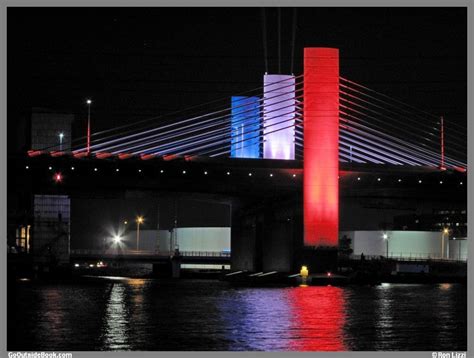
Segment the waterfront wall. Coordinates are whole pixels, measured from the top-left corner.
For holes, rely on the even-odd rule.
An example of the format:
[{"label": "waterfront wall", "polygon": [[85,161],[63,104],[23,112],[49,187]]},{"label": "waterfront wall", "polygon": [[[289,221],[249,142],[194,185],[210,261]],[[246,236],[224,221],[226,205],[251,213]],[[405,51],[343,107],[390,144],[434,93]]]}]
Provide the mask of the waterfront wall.
[{"label": "waterfront wall", "polygon": [[[359,255],[363,254],[369,256],[373,255],[378,256],[387,256],[387,242],[383,236],[385,232],[388,238],[388,256],[412,257],[416,256],[423,257],[440,258],[442,253],[442,233],[429,231],[388,231],[384,232],[379,230],[377,231],[344,231],[340,232],[340,237],[347,236],[352,240],[351,246],[354,255]],[[465,260],[467,256],[467,240],[462,238],[454,240],[445,237],[444,244],[445,258],[458,259]]]},{"label": "waterfront wall", "polygon": [[[201,251],[205,252],[214,251],[230,251],[230,227],[205,227],[201,228],[195,227],[189,228],[177,228],[175,233],[167,230],[140,230],[139,249],[147,251],[165,251],[173,250],[178,246],[180,251]],[[124,234],[122,243],[131,249],[136,249],[136,230],[131,230]]]}]

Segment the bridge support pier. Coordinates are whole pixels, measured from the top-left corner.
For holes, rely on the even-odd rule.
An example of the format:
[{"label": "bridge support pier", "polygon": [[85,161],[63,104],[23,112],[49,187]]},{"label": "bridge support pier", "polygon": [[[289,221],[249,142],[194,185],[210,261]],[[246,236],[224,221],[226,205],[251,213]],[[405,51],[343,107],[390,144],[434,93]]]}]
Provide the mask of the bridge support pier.
[{"label": "bridge support pier", "polygon": [[248,203],[237,210],[233,209],[231,234],[232,258],[232,271],[244,270],[255,272],[263,271],[294,272],[294,254],[296,248],[302,245],[302,214],[300,209],[301,201],[293,199],[276,198],[264,203]]},{"label": "bridge support pier", "polygon": [[171,260],[171,277],[174,278],[180,278],[181,264],[181,258],[174,256]]},{"label": "bridge support pier", "polygon": [[339,50],[332,48],[304,48],[304,180],[303,184],[304,206],[304,246],[316,246],[337,247],[338,243],[339,215]]},{"label": "bridge support pier", "polygon": [[166,261],[153,263],[153,276],[158,277],[163,277],[180,278],[181,264],[181,258],[177,257],[173,257]]}]

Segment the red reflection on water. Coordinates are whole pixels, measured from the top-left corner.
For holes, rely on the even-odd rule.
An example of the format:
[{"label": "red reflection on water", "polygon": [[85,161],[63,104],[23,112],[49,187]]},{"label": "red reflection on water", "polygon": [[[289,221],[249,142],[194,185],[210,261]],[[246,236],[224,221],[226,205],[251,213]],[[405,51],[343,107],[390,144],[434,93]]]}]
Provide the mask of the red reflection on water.
[{"label": "red reflection on water", "polygon": [[297,351],[343,351],[347,350],[343,341],[343,328],[345,321],[345,308],[343,292],[341,288],[329,286],[314,286],[312,287],[300,287],[290,290],[289,295],[289,304],[291,305],[292,317],[292,325],[295,335],[291,340],[289,349]]}]

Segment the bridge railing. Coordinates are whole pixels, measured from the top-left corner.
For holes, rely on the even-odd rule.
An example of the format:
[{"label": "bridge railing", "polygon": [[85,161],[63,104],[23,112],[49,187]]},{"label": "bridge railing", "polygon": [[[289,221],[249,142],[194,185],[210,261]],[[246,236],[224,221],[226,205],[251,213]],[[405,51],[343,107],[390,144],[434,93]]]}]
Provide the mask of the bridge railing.
[{"label": "bridge railing", "polygon": [[[380,260],[387,259],[399,261],[425,261],[430,260],[430,261],[461,262],[467,262],[467,257],[455,258],[447,258],[436,255],[432,253],[398,253],[391,253],[390,252],[388,256],[384,255],[363,255],[365,260]],[[350,255],[350,259],[361,260],[362,255],[354,255]]]},{"label": "bridge railing", "polygon": [[85,249],[71,249],[69,254],[79,256],[81,255],[86,256],[118,256],[122,255],[153,256],[176,256],[179,252],[179,256],[186,257],[213,257],[230,258],[231,254],[229,251],[171,251],[135,250],[117,250]]},{"label": "bridge railing", "polygon": [[229,257],[231,256],[230,252],[224,251],[181,251],[179,252],[181,256],[192,257]]}]

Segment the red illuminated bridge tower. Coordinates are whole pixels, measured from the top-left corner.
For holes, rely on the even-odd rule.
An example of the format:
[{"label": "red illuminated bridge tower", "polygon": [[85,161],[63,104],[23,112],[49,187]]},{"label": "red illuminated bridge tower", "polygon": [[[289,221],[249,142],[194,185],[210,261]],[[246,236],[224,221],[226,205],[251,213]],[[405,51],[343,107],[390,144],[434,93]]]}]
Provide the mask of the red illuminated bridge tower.
[{"label": "red illuminated bridge tower", "polygon": [[304,206],[304,246],[337,247],[338,243],[339,215],[339,67],[339,50],[332,48],[304,48],[304,180],[303,184]]}]

